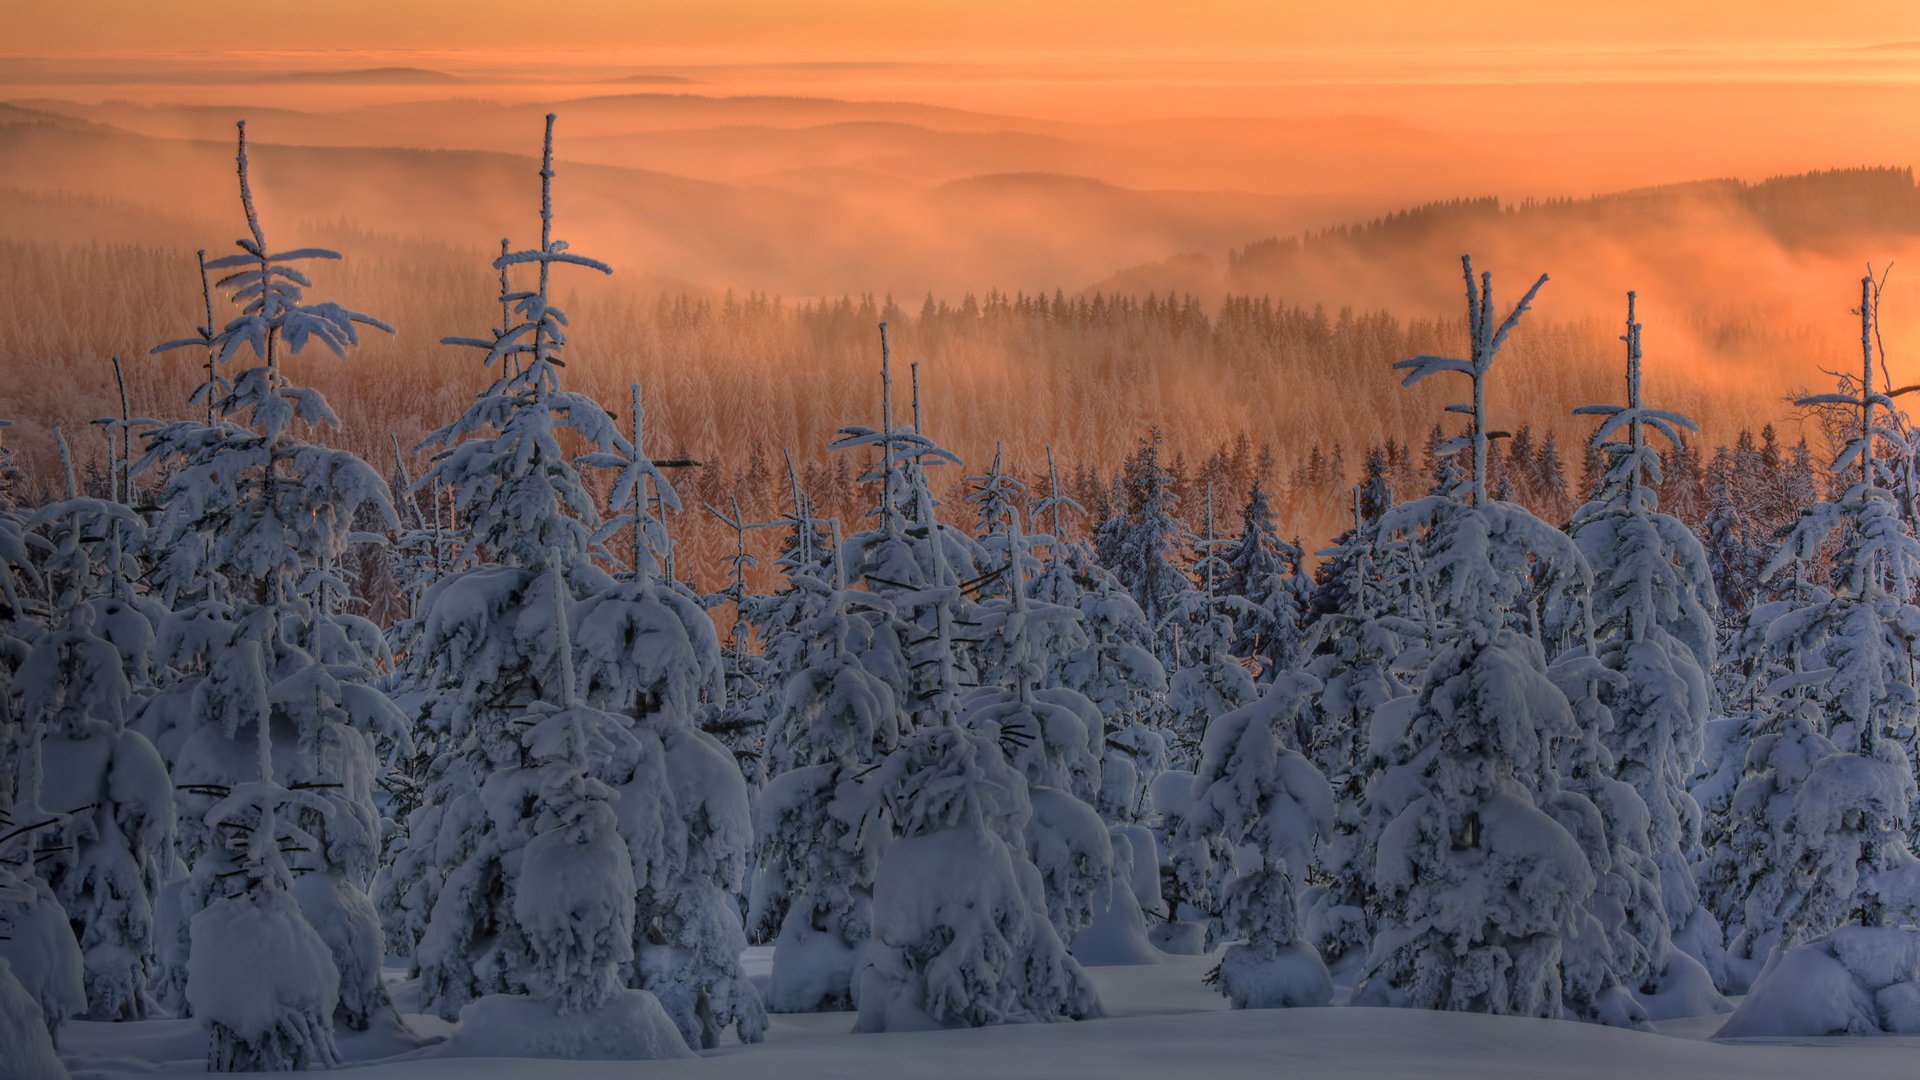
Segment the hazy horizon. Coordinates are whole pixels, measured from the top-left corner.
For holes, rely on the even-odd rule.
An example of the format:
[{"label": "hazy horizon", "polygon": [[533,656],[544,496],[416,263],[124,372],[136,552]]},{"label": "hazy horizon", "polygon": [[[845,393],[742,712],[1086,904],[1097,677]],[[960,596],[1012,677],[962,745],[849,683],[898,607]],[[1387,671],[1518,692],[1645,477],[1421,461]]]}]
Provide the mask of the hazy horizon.
[{"label": "hazy horizon", "polygon": [[[608,313],[665,296],[893,297],[904,309],[992,294],[1191,294],[1210,310],[1235,294],[1420,320],[1458,318],[1458,255],[1471,250],[1507,297],[1547,271],[1539,317],[1575,336],[1539,346],[1556,370],[1520,376],[1516,416],[1577,439],[1567,387],[1606,387],[1619,360],[1610,338],[1627,289],[1638,289],[1655,392],[1702,413],[1708,447],[1769,419],[1797,429],[1783,396],[1847,359],[1860,273],[1920,253],[1920,217],[1889,215],[1879,196],[1754,183],[1823,170],[1911,166],[1920,137],[1920,15],[1848,0],[1809,13],[1796,4],[1618,5],[1598,14],[1482,0],[1442,15],[1412,5],[1381,19],[1290,4],[1250,11],[1208,0],[1167,13],[1143,4],[834,5],[830,13],[748,2],[652,7],[558,0],[529,20],[512,4],[427,5],[383,21],[383,5],[355,2],[256,24],[195,0],[164,7],[86,0],[23,14],[0,80],[0,235],[44,271],[92,245],[134,245],[180,264],[177,279],[127,284],[126,312],[61,336],[81,392],[43,401],[0,389],[0,413],[30,421],[13,435],[31,465],[48,460],[47,423],[83,424],[108,397],[100,358],[176,336],[194,323],[191,251],[222,249],[240,227],[231,183],[233,120],[249,118],[261,206],[275,241],[342,248],[347,264],[321,270],[349,306],[390,312],[385,295],[435,288],[431,318],[472,325],[409,325],[339,373],[316,359],[312,377],[338,392],[389,361],[450,372],[436,339],[485,325],[488,253],[532,228],[541,113],[558,110],[558,235],[617,267],[612,283],[573,282]],[[1277,399],[1260,408],[1208,384],[1143,396],[1122,430],[1062,436],[1105,461],[1148,424],[1253,432],[1289,459],[1333,402]],[[789,375],[750,355],[728,359],[690,381],[667,356],[582,326],[598,385],[665,374],[704,403],[758,400]],[[976,416],[993,402],[1037,413],[999,421],[1032,434],[1070,421],[1012,390],[1022,370],[1051,359],[971,346],[960,354],[915,356],[974,396],[946,415]],[[1430,203],[1492,197],[1508,211],[1319,245],[1275,263],[1269,241],[1357,225]],[[1895,272],[1886,297],[1887,334],[1898,366],[1920,303]],[[1157,356],[1154,382],[1178,387],[1187,353],[1123,339],[1121,351]],[[159,407],[177,396],[152,364],[131,365],[137,395]],[[800,352],[783,362],[851,375],[872,359]],[[970,426],[937,434],[976,457],[1001,434]],[[1366,355],[1366,370],[1315,377],[1389,387],[1386,359]],[[825,418],[774,421],[769,438],[813,440]],[[1538,203],[1649,190],[1658,195],[1541,212]],[[27,329],[0,343],[11,365],[50,340]],[[720,414],[677,422],[670,396],[658,404],[671,429],[708,431]],[[59,319],[81,320],[82,292],[58,288]]]}]

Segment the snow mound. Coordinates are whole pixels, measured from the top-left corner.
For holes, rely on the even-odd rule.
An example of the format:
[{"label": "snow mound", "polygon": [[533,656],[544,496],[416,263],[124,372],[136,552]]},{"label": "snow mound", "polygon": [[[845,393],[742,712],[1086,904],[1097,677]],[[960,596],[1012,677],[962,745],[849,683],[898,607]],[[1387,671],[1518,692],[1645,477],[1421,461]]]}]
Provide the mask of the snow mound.
[{"label": "snow mound", "polygon": [[622,988],[596,1008],[560,1014],[548,1003],[520,996],[488,995],[461,1009],[459,1028],[436,1056],[582,1060],[646,1060],[693,1057],[693,1053],[653,993]]},{"label": "snow mound", "polygon": [[1771,1036],[1820,1036],[1840,1034],[1920,1034],[1920,928],[1839,927],[1826,936],[1784,952],[1763,971],[1740,1006],[1717,1033],[1716,1038]]},{"label": "snow mound", "polygon": [[1634,994],[1649,1019],[1655,1022],[1730,1012],[1733,1007],[1719,992],[1709,971],[1698,959],[1676,947],[1669,950],[1665,970],[1659,973],[1655,989]]},{"label": "snow mound", "polygon": [[1320,1007],[1332,1004],[1334,988],[1330,975],[1317,950],[1305,942],[1296,941],[1291,943],[1236,944],[1228,947],[1218,970],[1218,983],[1237,1009]]},{"label": "snow mound", "polygon": [[2,1069],[9,1080],[67,1080],[68,1074],[56,1054],[38,1005],[12,973],[6,959],[0,956],[0,1048],[4,1048]]}]

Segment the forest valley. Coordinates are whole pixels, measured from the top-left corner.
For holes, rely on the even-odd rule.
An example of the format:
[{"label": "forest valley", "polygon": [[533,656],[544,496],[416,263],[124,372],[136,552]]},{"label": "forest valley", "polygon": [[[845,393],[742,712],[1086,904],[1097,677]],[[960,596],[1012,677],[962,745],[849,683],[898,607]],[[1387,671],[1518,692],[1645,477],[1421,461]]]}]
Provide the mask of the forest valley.
[{"label": "forest valley", "polygon": [[[195,378],[190,396],[150,420],[126,396],[93,436],[54,428],[59,467],[49,482],[10,469],[0,507],[0,1038],[30,1075],[65,1075],[54,1045],[64,1022],[194,1018],[216,1072],[336,1065],[350,1033],[406,1027],[402,1012],[456,1021],[444,1049],[467,1057],[663,1058],[764,1037],[770,1013],[845,1011],[855,1032],[880,1032],[1098,1018],[1105,1010],[1088,967],[1217,954],[1206,980],[1237,1008],[1370,1005],[1563,1019],[1627,1028],[1726,1012],[1722,1036],[1920,1033],[1920,861],[1917,856],[1920,442],[1889,371],[1879,318],[1885,271],[1860,278],[1853,364],[1798,399],[1832,449],[1763,430],[1706,453],[1693,419],[1644,400],[1638,297],[1625,294],[1615,401],[1570,409],[1584,443],[1562,442],[1563,417],[1508,418],[1496,407],[1550,279],[1505,296],[1464,257],[1465,318],[1417,327],[1232,299],[1212,315],[1173,300],[1123,301],[1096,316],[1120,343],[1133,331],[1370,336],[1405,348],[1394,376],[1446,399],[1417,422],[1424,439],[1328,437],[1286,471],[1248,435],[1187,458],[1150,430],[1115,471],[997,453],[966,462],[936,440],[946,403],[896,351],[895,321],[1096,319],[1086,299],[993,296],[984,311],[821,305],[819,318],[866,324],[880,410],[843,418],[824,466],[739,435],[663,438],[672,391],[589,394],[562,283],[613,271],[556,236],[554,116],[547,116],[535,244],[502,243],[488,273],[497,324],[445,340],[485,369],[481,393],[436,393],[445,426],[362,453],[324,441],[341,419],[288,361],[347,356],[390,324],[311,294],[337,252],[269,244],[242,122],[236,166],[245,231],[233,253],[199,256],[197,328],[152,350]],[[675,533],[693,521],[724,542],[690,566]],[[1358,431],[1406,405],[1349,398]],[[743,970],[748,944],[772,947],[768,978]],[[733,467],[703,464],[697,447],[727,442]],[[1279,504],[1321,507],[1283,530]],[[405,1009],[383,967],[405,965]]]}]

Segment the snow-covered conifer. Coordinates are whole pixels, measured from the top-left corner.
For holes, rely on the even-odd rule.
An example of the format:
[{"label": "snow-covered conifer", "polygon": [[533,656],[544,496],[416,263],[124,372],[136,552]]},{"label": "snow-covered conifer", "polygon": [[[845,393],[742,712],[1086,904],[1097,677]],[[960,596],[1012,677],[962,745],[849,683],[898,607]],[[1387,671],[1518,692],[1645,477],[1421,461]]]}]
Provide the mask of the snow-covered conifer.
[{"label": "snow-covered conifer", "polygon": [[1562,1001],[1561,949],[1594,886],[1593,872],[1574,835],[1540,807],[1556,793],[1552,743],[1573,729],[1569,702],[1548,678],[1541,643],[1516,629],[1536,602],[1555,612],[1556,623],[1580,617],[1559,608],[1583,605],[1588,571],[1569,539],[1517,506],[1488,498],[1486,379],[1499,350],[1546,280],[1543,275],[1502,322],[1495,322],[1489,274],[1477,281],[1463,257],[1469,300],[1470,359],[1423,356],[1400,362],[1410,384],[1448,371],[1471,379],[1472,403],[1450,407],[1471,417],[1470,432],[1442,449],[1471,451],[1471,474],[1464,501],[1437,495],[1402,505],[1384,516],[1383,531],[1423,534],[1443,628],[1407,727],[1408,762],[1379,774],[1369,789],[1370,801],[1403,806],[1380,834],[1375,877],[1380,921],[1354,1003],[1558,1017]]},{"label": "snow-covered conifer", "polygon": [[15,676],[14,689],[20,695],[27,736],[21,749],[26,776],[13,812],[33,816],[49,815],[59,822],[37,842],[36,867],[60,899],[85,954],[87,1017],[98,1020],[141,1019],[153,1009],[146,990],[155,970],[156,934],[153,905],[173,869],[174,805],[167,769],[150,742],[124,726],[129,689],[118,650],[93,631],[95,608],[82,604],[69,609],[61,624],[40,637]]},{"label": "snow-covered conifer", "polygon": [[1316,845],[1332,830],[1334,795],[1324,776],[1286,740],[1286,734],[1316,686],[1313,679],[1296,673],[1276,676],[1255,701],[1217,719],[1207,732],[1194,796],[1181,827],[1192,836],[1216,834],[1253,850],[1254,858],[1216,900],[1222,911],[1227,936],[1237,942],[1228,946],[1212,979],[1237,1009],[1327,1005],[1333,997],[1333,984],[1319,953],[1299,935],[1298,889],[1313,864]]},{"label": "snow-covered conifer", "polygon": [[50,815],[22,821],[0,814],[0,902],[0,966],[9,969],[9,978],[25,1001],[25,1007],[10,1003],[9,1010],[20,1010],[7,1020],[38,1029],[37,1039],[54,1039],[65,1020],[85,1014],[88,1003],[84,958],[62,905],[49,886],[32,871],[37,832],[62,823],[62,816]]},{"label": "snow-covered conifer", "polygon": [[1684,523],[1656,509],[1661,464],[1649,436],[1656,434],[1677,445],[1697,425],[1682,415],[1646,405],[1641,398],[1641,326],[1634,317],[1635,295],[1628,293],[1626,404],[1581,406],[1575,413],[1603,417],[1591,443],[1609,460],[1597,497],[1578,512],[1569,530],[1594,573],[1595,657],[1623,677],[1593,682],[1612,721],[1602,736],[1610,753],[1612,774],[1633,785],[1649,813],[1645,848],[1634,852],[1655,867],[1664,904],[1645,961],[1621,965],[1616,973],[1638,992],[1654,994],[1677,979],[1691,979],[1696,966],[1669,956],[1668,928],[1696,960],[1717,962],[1722,933],[1700,905],[1690,865],[1700,838],[1700,812],[1688,789],[1710,714],[1715,642],[1713,580],[1702,545]]},{"label": "snow-covered conifer", "polygon": [[[1393,563],[1382,550],[1377,522],[1366,517],[1363,491],[1355,488],[1353,526],[1326,552],[1305,644],[1309,654],[1302,669],[1319,683],[1302,748],[1336,791],[1334,822],[1319,860],[1324,878],[1304,895],[1307,937],[1331,966],[1363,957],[1371,937],[1370,900],[1377,838],[1388,817],[1400,808],[1371,805],[1366,797],[1373,778],[1390,765],[1401,763],[1398,738],[1374,739],[1376,725],[1404,734],[1409,692],[1406,667],[1417,669],[1419,657],[1410,647],[1422,638],[1422,629],[1407,609],[1405,589],[1393,580]],[[1378,510],[1389,508],[1383,496]]]},{"label": "snow-covered conifer", "polygon": [[868,779],[881,791],[901,834],[882,853],[874,884],[873,935],[860,976],[858,1032],[875,1032],[1088,1018],[1102,1014],[1097,995],[1082,967],[1070,957],[1048,917],[1042,876],[1025,854],[1023,835],[1032,813],[1025,779],[1007,764],[991,731],[944,724],[923,729],[901,745]]},{"label": "snow-covered conifer", "polygon": [[[867,669],[860,644],[877,633],[891,636],[883,602],[834,588],[823,612],[802,627],[809,646],[787,685],[780,729],[769,739],[771,776],[758,804],[758,871],[752,915],[757,936],[773,938],[775,949],[768,1005],[778,1012],[854,1007],[854,979],[870,939],[870,909],[875,869],[888,832],[876,819],[877,799],[863,776],[899,743],[901,716],[892,682]],[[795,589],[823,589],[816,578],[795,578]],[[866,609],[867,619],[849,610],[857,601]]]},{"label": "snow-covered conifer", "polygon": [[1006,596],[981,603],[976,613],[985,633],[985,684],[964,698],[964,725],[996,736],[1011,765],[1026,777],[1033,813],[1024,830],[1027,854],[1042,875],[1049,917],[1063,941],[1071,941],[1109,901],[1103,899],[1114,885],[1112,841],[1094,805],[1101,786],[1100,763],[1104,748],[1104,722],[1097,706],[1076,691],[1063,687],[1041,688],[1054,656],[1085,647],[1077,609],[1031,600],[1027,594],[1027,540],[1018,506],[1008,503],[995,529],[1009,556],[1003,573]]},{"label": "snow-covered conifer", "polygon": [[310,792],[289,790],[274,780],[268,741],[262,730],[255,764],[260,778],[208,791],[219,795],[205,822],[220,839],[196,870],[214,892],[211,901],[193,916],[185,996],[209,1034],[208,1069],[213,1072],[290,1071],[338,1063],[333,1027],[340,977],[329,949],[292,896],[293,870],[286,856],[316,855],[319,844],[313,837],[284,819],[284,811],[302,804],[311,813],[325,816],[333,808]]},{"label": "snow-covered conifer", "polygon": [[[725,693],[717,634],[698,597],[668,575],[672,548],[661,513],[679,508],[679,500],[661,468],[645,451],[644,412],[638,385],[630,396],[630,428],[624,448],[585,455],[581,463],[618,469],[611,496],[613,513],[599,531],[603,538],[622,526],[630,530],[629,568],[625,580],[579,599],[572,617],[584,699],[630,719],[646,753],[662,762],[671,788],[659,802],[660,821],[639,819],[637,838],[665,828],[663,854],[641,858],[635,873],[640,892],[634,928],[634,983],[656,995],[691,1047],[712,1048],[729,1025],[747,1042],[758,1041],[766,1027],[761,1001],[739,965],[746,942],[735,897],[742,887],[753,836],[747,784],[729,749],[696,725],[702,702]],[[627,811],[650,796],[637,788],[644,777],[613,773]]]},{"label": "snow-covered conifer", "polygon": [[457,419],[427,440],[442,447],[421,485],[445,487],[468,528],[460,557],[469,567],[441,579],[423,597],[424,622],[414,649],[423,662],[417,676],[433,704],[425,725],[450,748],[432,767],[423,804],[409,820],[407,845],[382,874],[382,906],[401,912],[402,948],[422,977],[422,1006],[449,1019],[482,994],[524,994],[532,948],[512,916],[520,852],[534,833],[529,797],[538,777],[512,720],[552,694],[573,658],[563,655],[554,628],[570,618],[576,596],[612,588],[615,582],[586,558],[600,520],[595,496],[560,443],[567,430],[596,450],[612,453],[626,442],[613,420],[591,397],[561,389],[566,317],[549,301],[551,269],[569,264],[611,274],[607,265],[574,253],[552,235],[552,119],[549,115],[541,169],[541,237],[537,248],[500,255],[495,269],[534,265],[536,286],[501,294],[514,324],[483,339],[447,338],[448,343],[479,349],[500,374]]},{"label": "snow-covered conifer", "polygon": [[[332,302],[307,302],[309,280],[294,263],[340,257],[322,249],[275,250],[268,245],[253,199],[243,121],[236,162],[248,236],[236,241],[243,254],[204,262],[205,270],[233,270],[216,284],[232,293],[241,310],[222,330],[186,340],[207,346],[214,422],[177,421],[150,434],[146,461],[171,468],[158,494],[157,540],[168,553],[162,593],[178,606],[160,630],[159,654],[177,675],[172,685],[143,705],[136,724],[161,750],[179,787],[181,854],[193,871],[167,898],[174,929],[165,988],[177,998],[190,974],[186,948],[191,927],[204,907],[220,898],[220,882],[198,863],[218,858],[223,842],[212,806],[242,784],[262,782],[262,754],[284,781],[312,795],[286,807],[287,825],[314,839],[313,882],[298,891],[305,917],[340,963],[329,962],[328,1010],[342,1005],[342,1021],[360,1028],[384,1002],[378,923],[364,893],[373,872],[380,821],[373,800],[376,739],[402,745],[401,716],[371,682],[370,665],[383,648],[369,623],[339,614],[339,562],[364,514],[397,526],[382,478],[352,453],[304,442],[293,425],[338,423],[322,396],[287,379],[282,362],[317,339],[338,356],[358,341],[357,326],[390,327]],[[245,351],[257,363],[226,381],[218,372]]]},{"label": "snow-covered conifer", "polygon": [[1219,584],[1222,594],[1245,602],[1235,612],[1233,652],[1253,662],[1262,680],[1299,665],[1312,581],[1304,575],[1301,548],[1280,538],[1264,485],[1256,478],[1243,511],[1241,534],[1224,553],[1225,571]]},{"label": "snow-covered conifer", "polygon": [[1730,946],[1730,964],[1749,971],[1777,953],[1852,921],[1868,927],[1911,921],[1920,907],[1920,866],[1908,845],[1915,795],[1912,740],[1920,719],[1920,696],[1907,675],[1920,626],[1914,591],[1920,582],[1920,547],[1891,494],[1879,452],[1882,442],[1898,447],[1898,432],[1883,419],[1893,408],[1892,395],[1874,388],[1879,284],[1870,274],[1861,280],[1861,377],[1836,393],[1802,397],[1802,406],[1841,406],[1855,413],[1853,430],[1833,465],[1836,495],[1805,512],[1767,568],[1769,577],[1791,567],[1797,581],[1832,537],[1831,583],[1798,589],[1791,600],[1754,609],[1753,619],[1765,618],[1766,645],[1792,668],[1766,688],[1778,701],[1771,721],[1749,749],[1747,774],[1733,798],[1735,841],[1754,850],[1743,871],[1743,924]]},{"label": "snow-covered conifer", "polygon": [[[956,459],[922,433],[916,393],[916,431],[895,431],[888,409],[886,327],[882,323],[883,416],[880,429],[844,428],[835,448],[877,447],[884,493],[896,463],[912,496],[910,518],[891,510],[883,493],[879,528],[842,544],[845,557],[906,624],[905,648],[912,676],[906,710],[910,732],[865,779],[898,834],[877,855],[871,912],[872,934],[857,974],[858,1031],[968,1026],[1098,1015],[1099,1007],[1091,985],[1053,927],[1045,878],[1029,856],[1029,845],[1057,859],[1055,900],[1064,923],[1077,921],[1082,904],[1070,879],[1099,881],[1099,869],[1064,875],[1107,840],[1087,816],[1052,815],[1029,837],[1034,812],[1027,776],[1008,761],[1008,750],[1038,749],[1025,764],[1051,780],[1072,745],[1087,746],[1085,714],[1049,701],[1041,711],[1016,698],[1010,714],[993,704],[968,722],[963,691],[974,684],[976,641],[960,627],[981,622],[972,593],[986,579],[973,576],[983,554],[976,543],[938,522],[924,466]],[[1028,687],[1041,672],[1017,618],[1014,639],[1004,651],[1010,671]],[[1010,519],[1009,560],[1000,573],[1011,583],[1023,573],[1024,541]],[[1009,587],[1013,604],[1025,604],[1022,589]],[[1069,795],[1054,810],[1074,809]],[[1034,723],[1035,711],[1053,714]]]},{"label": "snow-covered conifer", "polygon": [[1114,541],[1109,567],[1123,584],[1157,635],[1154,651],[1165,664],[1176,662],[1172,638],[1163,631],[1164,619],[1194,587],[1175,560],[1184,532],[1175,516],[1179,504],[1170,473],[1161,461],[1162,445],[1160,432],[1156,429],[1142,441],[1127,463],[1124,478],[1124,525]]},{"label": "snow-covered conifer", "polygon": [[1198,557],[1192,576],[1200,583],[1197,589],[1181,594],[1165,618],[1175,630],[1177,669],[1170,680],[1167,699],[1168,719],[1178,763],[1185,767],[1196,767],[1207,728],[1211,721],[1252,701],[1257,696],[1253,676],[1235,655],[1231,598],[1222,598],[1219,581],[1231,570],[1219,553],[1232,542],[1219,539],[1214,529],[1212,490],[1209,484],[1203,532],[1193,543]]},{"label": "snow-covered conifer", "polygon": [[[576,664],[580,706],[623,718],[632,752],[595,760],[589,778],[617,793],[616,811],[638,892],[631,927],[629,980],[658,996],[690,1044],[711,1046],[729,1023],[750,1041],[762,1030],[759,1001],[737,966],[743,941],[730,894],[742,877],[749,838],[746,784],[728,751],[693,725],[703,693],[716,689],[721,671],[717,637],[696,595],[662,573],[668,544],[652,507],[678,501],[642,445],[642,414],[635,396],[631,440],[591,397],[561,389],[567,319],[550,303],[550,273],[556,264],[612,272],[552,237],[553,119],[549,115],[543,151],[540,247],[496,259],[495,267],[535,266],[535,287],[503,295],[518,322],[488,339],[447,339],[482,351],[505,371],[456,422],[431,437],[444,446],[425,482],[446,484],[472,529],[466,552],[480,564],[442,580],[427,595],[421,649],[452,749],[441,761],[382,890],[389,902],[410,912],[402,927],[423,980],[423,1004],[449,1018],[483,994],[526,994],[542,960],[518,913],[525,851],[538,832],[535,799],[542,770],[513,721],[542,703],[572,708]],[[560,443],[568,429],[591,448],[577,464],[617,468],[612,521],[603,526],[594,494]],[[603,541],[623,526],[631,531],[629,572],[619,582],[589,561]]]}]

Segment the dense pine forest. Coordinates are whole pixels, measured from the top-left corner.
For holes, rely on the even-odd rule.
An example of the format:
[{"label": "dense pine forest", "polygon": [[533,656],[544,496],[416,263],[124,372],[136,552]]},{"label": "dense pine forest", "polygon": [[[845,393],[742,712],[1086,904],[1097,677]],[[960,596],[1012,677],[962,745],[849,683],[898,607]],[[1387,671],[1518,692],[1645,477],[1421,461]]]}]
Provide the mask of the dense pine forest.
[{"label": "dense pine forest", "polygon": [[[1617,322],[1552,321],[1553,280],[1466,259],[1429,268],[1467,303],[1451,321],[1233,297],[996,292],[952,303],[621,295],[568,209],[551,116],[522,235],[473,258],[360,236],[375,255],[280,245],[240,126],[236,244],[182,260],[158,248],[9,246],[0,260],[0,351],[86,378],[21,380],[0,496],[0,1036],[46,1065],[64,1023],[193,1018],[216,1072],[338,1065],[355,1038],[437,1017],[456,1056],[662,1058],[764,1038],[770,1014],[843,1011],[859,1033],[1098,1018],[1106,1011],[1089,967],[1216,954],[1207,982],[1238,1009],[1362,1005],[1563,1019],[1630,1029],[1725,1012],[1725,1036],[1920,1031],[1920,861],[1915,860],[1920,451],[1881,333],[1883,271],[1855,279],[1843,331],[1818,344],[1699,312],[1682,332],[1807,354],[1793,435],[1696,400],[1670,401],[1643,298],[1622,288]],[[772,948],[765,978],[742,966],[748,945]],[[395,351],[402,325],[437,347]]]}]

